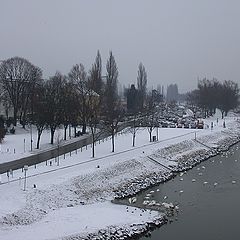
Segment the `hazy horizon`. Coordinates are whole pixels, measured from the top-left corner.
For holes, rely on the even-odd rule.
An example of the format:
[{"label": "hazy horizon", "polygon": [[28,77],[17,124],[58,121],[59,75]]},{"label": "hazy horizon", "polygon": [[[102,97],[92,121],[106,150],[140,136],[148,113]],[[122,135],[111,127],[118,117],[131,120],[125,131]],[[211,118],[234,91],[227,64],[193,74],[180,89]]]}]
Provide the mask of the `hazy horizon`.
[{"label": "hazy horizon", "polygon": [[200,1],[184,0],[171,0],[167,1],[159,0],[134,0],[128,1],[100,0],[71,0],[67,1],[53,0],[49,1],[15,0],[1,0],[0,19],[1,40],[0,49],[0,61],[15,56],[24,57],[43,70],[44,77],[49,77],[57,71],[67,74],[73,65],[77,63],[83,63],[86,69],[90,69],[98,49],[101,53],[103,64],[103,76],[105,72],[105,66],[110,50],[113,51],[119,70],[119,83],[126,85],[136,83],[138,65],[141,61],[145,66],[148,76],[148,88],[155,87],[159,84],[166,86],[172,83],[176,83],[181,93],[196,88],[197,84],[197,79],[206,77],[210,79],[214,77],[220,80],[232,80],[239,83],[240,41],[240,33],[238,25],[240,21],[240,2],[236,0],[204,0]]}]

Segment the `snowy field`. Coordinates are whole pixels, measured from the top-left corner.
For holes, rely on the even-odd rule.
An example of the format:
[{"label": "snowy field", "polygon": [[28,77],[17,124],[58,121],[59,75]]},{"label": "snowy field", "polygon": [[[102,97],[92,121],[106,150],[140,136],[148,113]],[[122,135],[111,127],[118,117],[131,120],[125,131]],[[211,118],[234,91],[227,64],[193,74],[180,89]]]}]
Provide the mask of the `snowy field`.
[{"label": "snowy field", "polygon": [[[187,152],[192,152],[206,147],[193,141],[196,133],[197,139],[208,146],[215,146],[224,136],[223,131],[236,131],[239,126],[235,117],[229,117],[225,119],[227,128],[223,129],[223,121],[212,118],[205,122],[209,125],[214,122],[213,130],[208,128],[203,130],[187,129],[159,129],[159,142],[149,143],[149,135],[145,128],[137,131],[136,147],[132,148],[132,135],[128,132],[118,135],[116,139],[116,152],[111,154],[111,140],[101,142],[96,145],[96,159],[91,158],[91,147],[73,152],[71,156],[67,155],[65,159],[61,155],[58,167],[54,158],[46,163],[39,164],[28,169],[26,183],[26,191],[23,191],[24,185],[24,174],[21,170],[17,170],[8,178],[6,174],[1,174],[0,197],[0,239],[58,239],[77,234],[83,236],[109,226],[120,226],[127,227],[134,223],[141,223],[149,221],[160,214],[151,210],[142,212],[138,208],[127,211],[125,206],[119,206],[109,203],[114,197],[114,191],[126,182],[141,176],[147,176],[153,172],[159,174],[170,171],[168,167],[176,164],[179,157]],[[7,146],[10,142],[7,136],[3,145]],[[149,156],[158,161],[161,165],[148,158]],[[16,158],[23,155],[15,153]],[[32,188],[35,183],[36,188]],[[0,155],[2,157],[5,153]]]}]

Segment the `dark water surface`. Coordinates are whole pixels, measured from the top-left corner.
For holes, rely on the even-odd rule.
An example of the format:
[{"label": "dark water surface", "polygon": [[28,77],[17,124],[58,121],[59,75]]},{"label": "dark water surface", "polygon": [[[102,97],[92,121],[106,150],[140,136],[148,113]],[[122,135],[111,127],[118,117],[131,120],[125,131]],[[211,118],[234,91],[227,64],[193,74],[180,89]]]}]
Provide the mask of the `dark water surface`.
[{"label": "dark water surface", "polygon": [[[237,144],[228,151],[221,155],[212,158],[202,163],[186,173],[182,176],[179,175],[175,178],[165,183],[147,190],[137,195],[138,203],[143,202],[144,198],[150,191],[154,191],[150,197],[150,200],[154,200],[160,202],[171,202],[175,204],[179,204],[179,213],[173,217],[173,221],[152,232],[151,237],[140,239],[165,240],[174,240],[179,239],[190,240],[227,240],[240,239],[240,144]],[[182,189],[183,193],[179,193]]]}]

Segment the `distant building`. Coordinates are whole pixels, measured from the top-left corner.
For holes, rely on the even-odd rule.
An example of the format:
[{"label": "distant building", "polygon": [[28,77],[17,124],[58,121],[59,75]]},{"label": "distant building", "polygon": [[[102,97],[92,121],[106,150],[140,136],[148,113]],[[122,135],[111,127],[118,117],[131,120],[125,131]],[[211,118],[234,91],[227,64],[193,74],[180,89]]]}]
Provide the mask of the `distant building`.
[{"label": "distant building", "polygon": [[134,84],[132,84],[130,88],[129,90],[128,88],[127,95],[127,110],[130,112],[135,112],[137,111],[139,107],[138,96],[138,90],[136,89]]},{"label": "distant building", "polygon": [[177,102],[178,100],[178,88],[177,84],[170,84],[167,88],[166,101],[169,102]]}]

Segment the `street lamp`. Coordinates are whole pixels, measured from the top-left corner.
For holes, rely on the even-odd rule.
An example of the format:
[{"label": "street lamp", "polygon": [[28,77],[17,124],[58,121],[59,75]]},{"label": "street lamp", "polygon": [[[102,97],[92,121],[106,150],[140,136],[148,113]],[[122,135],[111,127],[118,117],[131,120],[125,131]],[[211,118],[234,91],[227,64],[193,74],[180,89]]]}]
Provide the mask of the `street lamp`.
[{"label": "street lamp", "polygon": [[25,192],[26,188],[26,181],[27,175],[28,165],[24,165],[24,189],[23,189]]},{"label": "street lamp", "polygon": [[32,132],[32,123],[30,123],[30,139],[31,137],[30,142],[30,151],[32,152],[33,147],[32,144],[33,146]]},{"label": "street lamp", "polygon": [[62,135],[59,128],[57,130],[56,140],[57,142],[57,166],[59,166],[60,162],[60,155],[59,157],[60,153],[60,145],[62,138],[61,140],[62,136]]}]

